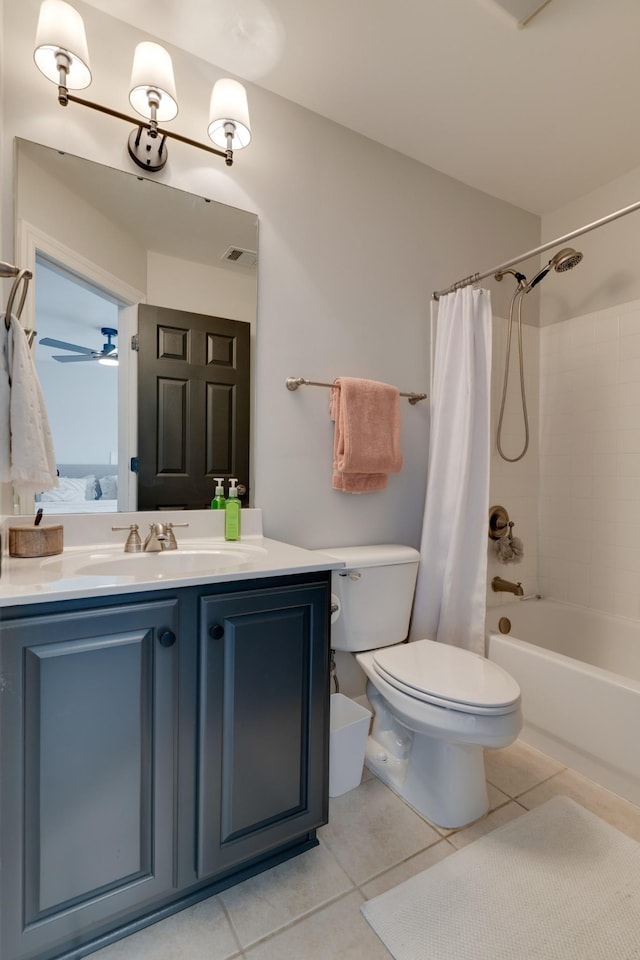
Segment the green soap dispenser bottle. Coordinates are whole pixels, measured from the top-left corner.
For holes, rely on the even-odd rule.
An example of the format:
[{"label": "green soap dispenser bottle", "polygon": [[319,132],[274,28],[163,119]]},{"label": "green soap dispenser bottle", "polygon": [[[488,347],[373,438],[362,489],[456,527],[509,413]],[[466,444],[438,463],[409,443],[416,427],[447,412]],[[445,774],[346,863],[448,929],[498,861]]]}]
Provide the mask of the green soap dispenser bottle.
[{"label": "green soap dispenser bottle", "polygon": [[223,478],[214,478],[216,482],[215,493],[214,497],[211,502],[211,509],[215,509],[224,510],[226,503],[224,495]]},{"label": "green soap dispenser bottle", "polygon": [[234,478],[230,478],[229,483],[229,496],[225,504],[225,539],[229,541],[239,540],[241,532],[241,504],[238,498],[238,492],[236,486],[238,480]]}]

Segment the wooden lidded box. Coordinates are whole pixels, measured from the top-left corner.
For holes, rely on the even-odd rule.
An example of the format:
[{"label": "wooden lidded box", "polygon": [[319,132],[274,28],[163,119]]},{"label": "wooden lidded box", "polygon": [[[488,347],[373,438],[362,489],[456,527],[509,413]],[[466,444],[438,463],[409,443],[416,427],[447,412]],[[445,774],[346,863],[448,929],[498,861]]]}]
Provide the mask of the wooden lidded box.
[{"label": "wooden lidded box", "polygon": [[37,526],[33,525],[27,526],[21,526],[9,527],[9,555],[13,557],[26,558],[45,557],[59,554],[63,552],[63,525]]}]

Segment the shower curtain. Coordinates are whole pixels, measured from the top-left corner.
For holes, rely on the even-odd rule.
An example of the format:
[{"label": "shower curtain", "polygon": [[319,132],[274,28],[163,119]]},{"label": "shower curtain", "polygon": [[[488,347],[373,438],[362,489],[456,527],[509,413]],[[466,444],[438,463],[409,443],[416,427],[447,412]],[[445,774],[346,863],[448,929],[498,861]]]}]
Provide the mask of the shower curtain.
[{"label": "shower curtain", "polygon": [[487,538],[490,456],[490,388],[492,311],[489,291],[467,287],[439,299],[433,371],[428,480],[421,543],[421,559],[412,618],[411,640],[427,638],[459,646],[483,655],[486,594]]}]

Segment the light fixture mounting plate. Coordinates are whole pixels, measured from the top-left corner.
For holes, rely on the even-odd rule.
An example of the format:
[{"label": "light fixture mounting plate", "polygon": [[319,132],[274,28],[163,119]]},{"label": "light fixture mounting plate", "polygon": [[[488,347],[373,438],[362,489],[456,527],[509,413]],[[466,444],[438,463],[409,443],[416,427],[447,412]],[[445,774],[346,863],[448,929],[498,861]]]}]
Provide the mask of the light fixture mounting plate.
[{"label": "light fixture mounting plate", "polygon": [[152,131],[148,128],[141,126],[131,131],[128,141],[128,153],[137,165],[149,172],[157,172],[163,169],[168,159],[168,154],[165,136],[158,134],[152,135]]}]

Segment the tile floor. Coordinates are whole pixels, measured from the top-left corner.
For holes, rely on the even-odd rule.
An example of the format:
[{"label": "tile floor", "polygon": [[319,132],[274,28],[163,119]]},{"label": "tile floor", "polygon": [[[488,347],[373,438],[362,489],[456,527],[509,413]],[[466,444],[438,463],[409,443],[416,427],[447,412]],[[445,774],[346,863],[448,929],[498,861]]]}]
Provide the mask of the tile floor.
[{"label": "tile floor", "polygon": [[426,822],[366,770],[359,788],[330,801],[330,822],[318,831],[320,846],[92,955],[95,960],[262,960],[388,960],[391,956],[360,914],[360,904],[426,868],[493,829],[559,794],[568,796],[640,842],[640,808],[620,798],[517,740],[511,747],[485,754],[491,809],[485,817],[457,831],[439,829]]}]

